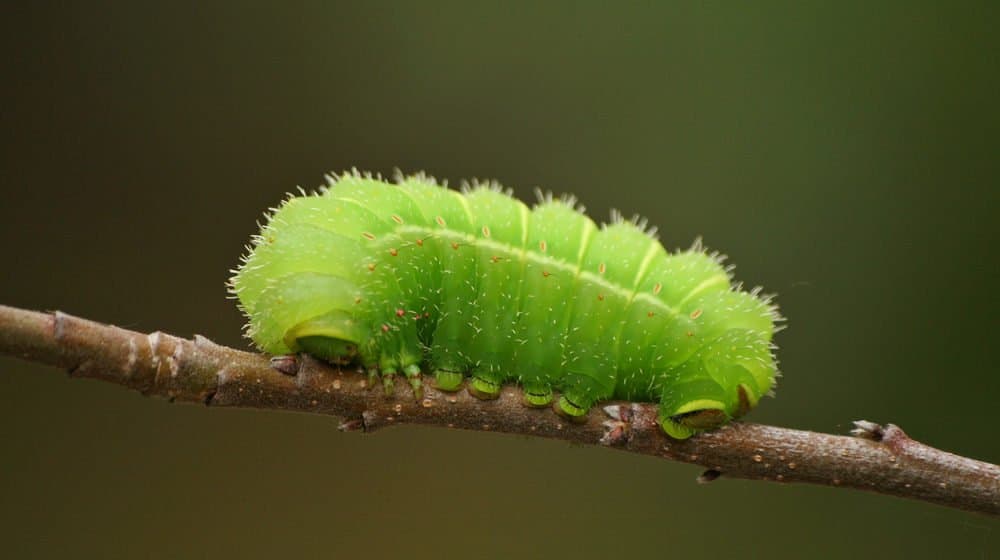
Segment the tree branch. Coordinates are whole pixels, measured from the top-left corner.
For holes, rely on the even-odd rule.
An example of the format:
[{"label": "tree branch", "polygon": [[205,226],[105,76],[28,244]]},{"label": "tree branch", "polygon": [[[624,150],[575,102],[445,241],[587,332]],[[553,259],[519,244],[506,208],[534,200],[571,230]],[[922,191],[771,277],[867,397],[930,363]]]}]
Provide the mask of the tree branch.
[{"label": "tree branch", "polygon": [[272,357],[219,346],[199,335],[190,341],[162,333],[143,334],[70,316],[60,312],[44,314],[0,305],[0,353],[68,369],[71,376],[100,379],[171,400],[260,409],[280,409],[334,415],[345,419],[340,429],[369,431],[404,423],[523,434],[609,447],[703,466],[707,469],[698,480],[706,483],[720,476],[791,483],[796,482],[853,488],[924,501],[1000,517],[1000,467],[941,451],[910,439],[898,426],[859,421],[853,438],[739,422],[681,441],[670,439],[659,429],[655,404],[615,402],[591,412],[582,424],[569,423],[549,410],[533,409],[522,405],[520,392],[511,386],[495,401],[481,401],[464,392],[444,393],[427,386],[418,400],[407,384],[399,383],[390,397],[380,388],[369,389],[367,377],[358,371],[339,370],[306,355]]}]

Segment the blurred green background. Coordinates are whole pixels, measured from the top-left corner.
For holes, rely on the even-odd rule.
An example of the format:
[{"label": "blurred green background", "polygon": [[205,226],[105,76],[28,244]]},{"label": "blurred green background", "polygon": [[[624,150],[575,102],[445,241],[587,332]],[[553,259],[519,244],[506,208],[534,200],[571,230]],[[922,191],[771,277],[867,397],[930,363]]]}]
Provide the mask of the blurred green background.
[{"label": "blurred green background", "polygon": [[[81,2],[74,6],[34,4],[2,7],[0,233],[6,265],[0,279],[0,303],[57,310],[136,329],[202,335],[242,348],[241,318],[223,285],[262,212],[296,186],[315,187],[329,169],[424,170],[444,179],[497,178],[527,200],[534,186],[577,194],[599,220],[613,207],[648,216],[669,248],[686,246],[697,236],[730,255],[739,279],[777,292],[790,328],[778,336],[783,377],[776,398],[763,401],[750,420],[843,434],[855,418],[897,423],[918,439],[958,453],[998,463],[997,282],[1000,43],[995,30],[1000,12],[993,3],[618,3],[612,8],[576,3],[318,3],[314,4]],[[827,557],[1000,558],[1000,522],[943,508],[846,490],[725,480],[704,487],[693,484],[698,468],[601,449],[511,436],[404,427],[369,437],[339,433],[332,417],[167,405],[109,385],[71,380],[56,370],[4,358],[0,360],[0,553],[9,557],[498,557]]]}]

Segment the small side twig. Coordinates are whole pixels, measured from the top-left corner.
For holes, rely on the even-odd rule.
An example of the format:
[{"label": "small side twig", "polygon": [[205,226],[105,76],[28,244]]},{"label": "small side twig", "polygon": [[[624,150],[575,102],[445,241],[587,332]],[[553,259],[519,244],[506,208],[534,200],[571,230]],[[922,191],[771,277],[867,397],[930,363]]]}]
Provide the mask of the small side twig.
[{"label": "small side twig", "polygon": [[162,333],[143,334],[58,313],[42,313],[0,306],[0,353],[67,369],[73,377],[96,378],[164,398],[221,406],[292,410],[343,417],[341,429],[370,432],[387,426],[408,423],[539,436],[586,444],[599,445],[699,465],[706,469],[698,481],[706,483],[721,477],[816,484],[859,489],[1000,516],[1000,466],[951,454],[912,440],[897,426],[858,421],[852,436],[841,436],[738,422],[679,442],[666,436],[657,424],[655,404],[614,402],[592,412],[583,424],[570,424],[550,411],[523,407],[519,390],[510,386],[494,401],[481,401],[464,392],[445,393],[426,386],[419,400],[405,384],[397,384],[394,396],[368,386],[367,376],[357,371],[337,369],[305,355],[271,357],[220,346],[199,335],[190,341]]}]

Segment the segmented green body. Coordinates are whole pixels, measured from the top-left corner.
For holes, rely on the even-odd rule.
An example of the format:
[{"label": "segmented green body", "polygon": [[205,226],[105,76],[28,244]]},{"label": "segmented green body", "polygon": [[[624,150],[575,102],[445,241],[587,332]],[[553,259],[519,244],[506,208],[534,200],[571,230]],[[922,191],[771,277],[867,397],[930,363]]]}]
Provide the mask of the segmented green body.
[{"label": "segmented green body", "polygon": [[639,223],[617,219],[599,228],[568,199],[545,198],[532,209],[493,186],[477,186],[460,194],[419,175],[392,184],[353,173],[334,179],[318,194],[290,198],[272,214],[230,283],[250,321],[249,334],[262,350],[275,354],[305,351],[337,364],[356,359],[387,380],[404,373],[417,389],[422,364],[430,365],[440,389],[455,390],[468,379],[468,391],[485,398],[498,395],[502,384],[515,381],[523,387],[527,405],[547,406],[558,389],[557,412],[581,418],[595,402],[613,398],[660,402],[660,421],[667,433],[680,439],[744,413],[773,387],[776,368],[770,349],[777,313],[768,298],[730,286],[730,274],[717,257],[697,247],[670,255]]}]

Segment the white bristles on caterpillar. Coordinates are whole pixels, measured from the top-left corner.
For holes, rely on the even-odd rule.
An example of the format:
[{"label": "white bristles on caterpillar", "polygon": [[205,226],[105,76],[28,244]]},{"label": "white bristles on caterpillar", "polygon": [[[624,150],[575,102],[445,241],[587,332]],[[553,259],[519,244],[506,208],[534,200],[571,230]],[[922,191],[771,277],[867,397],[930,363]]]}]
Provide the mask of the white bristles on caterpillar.
[{"label": "white bristles on caterpillar", "polygon": [[[522,383],[534,406],[552,402],[553,390],[561,392],[556,410],[577,418],[595,403],[610,398],[661,400],[660,421],[667,433],[681,439],[707,427],[712,418],[729,418],[743,414],[771,389],[776,365],[770,340],[782,318],[771,296],[757,287],[744,292],[724,254],[706,249],[698,237],[688,250],[667,251],[659,241],[659,230],[643,217],[612,210],[609,221],[595,225],[574,196],[536,189],[534,210],[512,197],[513,191],[492,180],[472,179],[449,193],[446,184],[423,173],[407,175],[396,169],[389,184],[379,174],[352,169],[325,174],[325,184],[310,192],[300,186],[267,212],[226,288],[252,320],[245,333],[269,353],[305,351],[339,365],[356,358],[372,371],[419,377],[423,365],[429,365],[439,383],[455,386],[468,380],[475,395],[496,395],[504,382]],[[683,419],[702,410],[717,413],[685,424]]]}]

